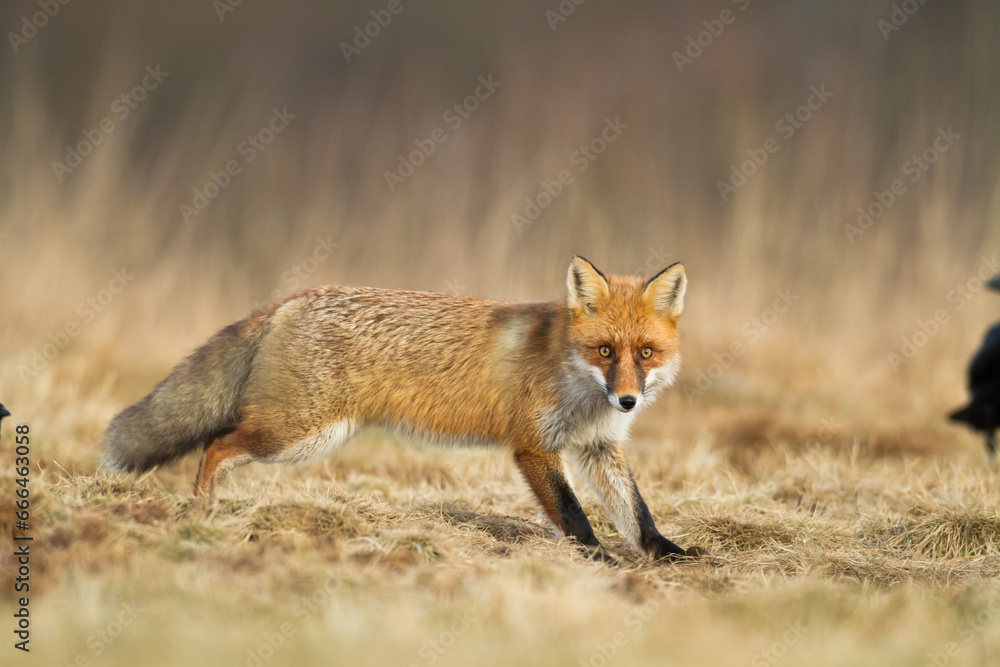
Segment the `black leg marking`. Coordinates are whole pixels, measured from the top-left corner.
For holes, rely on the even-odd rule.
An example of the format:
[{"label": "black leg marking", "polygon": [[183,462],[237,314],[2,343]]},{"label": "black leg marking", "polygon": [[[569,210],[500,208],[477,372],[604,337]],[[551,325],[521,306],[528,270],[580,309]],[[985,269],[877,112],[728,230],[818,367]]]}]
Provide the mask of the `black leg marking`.
[{"label": "black leg marking", "polygon": [[523,450],[515,452],[514,459],[542,507],[554,525],[568,537],[574,538],[585,552],[593,559],[608,562],[615,562],[598,541],[563,471],[564,465],[562,458],[558,454],[544,453]]},{"label": "black leg marking", "polygon": [[577,539],[583,545],[595,547],[600,545],[583,510],[564,476],[560,474],[552,474],[551,483],[556,496],[559,511],[564,523],[568,535]]},{"label": "black leg marking", "polygon": [[618,561],[606,551],[597,538],[579,502],[565,477],[560,472],[555,472],[550,476],[550,481],[555,494],[559,512],[562,518],[567,535],[577,540],[592,559],[610,564],[617,565]]},{"label": "black leg marking", "polygon": [[640,531],[640,543],[645,551],[656,558],[667,558],[674,559],[687,555],[684,549],[662,536],[657,529],[646,504],[642,498],[634,479],[633,488],[636,518]]}]

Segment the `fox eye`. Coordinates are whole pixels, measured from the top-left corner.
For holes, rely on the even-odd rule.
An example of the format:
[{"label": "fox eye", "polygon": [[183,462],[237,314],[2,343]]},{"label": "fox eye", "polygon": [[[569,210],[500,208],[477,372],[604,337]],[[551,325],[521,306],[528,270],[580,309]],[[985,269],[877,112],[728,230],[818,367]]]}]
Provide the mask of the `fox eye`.
[{"label": "fox eye", "polygon": [[606,345],[601,345],[598,349],[600,356],[607,358],[612,355],[612,349]]},{"label": "fox eye", "polygon": [[649,347],[643,347],[640,351],[640,356],[644,359],[648,359],[652,356],[653,350]]}]

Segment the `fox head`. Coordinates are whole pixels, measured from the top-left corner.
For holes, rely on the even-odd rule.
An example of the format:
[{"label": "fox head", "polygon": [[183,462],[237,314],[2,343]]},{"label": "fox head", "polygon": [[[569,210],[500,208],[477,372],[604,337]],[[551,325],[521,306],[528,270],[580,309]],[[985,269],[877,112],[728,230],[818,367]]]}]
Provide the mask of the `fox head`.
[{"label": "fox head", "polygon": [[600,386],[610,403],[619,411],[628,412],[651,400],[658,390],[671,385],[680,363],[679,351],[680,339],[677,322],[683,310],[687,279],[683,264],[675,263],[647,280],[634,276],[605,275],[586,259],[576,255],[570,264],[567,280],[568,298],[567,303],[570,313],[569,342],[585,369]]}]

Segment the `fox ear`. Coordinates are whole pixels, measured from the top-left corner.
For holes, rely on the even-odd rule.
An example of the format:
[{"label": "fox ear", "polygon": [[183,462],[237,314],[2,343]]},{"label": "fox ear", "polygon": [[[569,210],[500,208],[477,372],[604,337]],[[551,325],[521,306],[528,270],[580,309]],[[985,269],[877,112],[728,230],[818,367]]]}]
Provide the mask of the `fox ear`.
[{"label": "fox ear", "polygon": [[666,268],[654,276],[648,281],[644,290],[643,296],[661,316],[668,316],[674,319],[679,318],[683,311],[687,280],[684,265],[678,262]]},{"label": "fox ear", "polygon": [[574,256],[570,264],[567,278],[568,304],[571,310],[588,314],[594,314],[606,301],[610,295],[609,285],[606,277],[592,263],[580,256]]}]

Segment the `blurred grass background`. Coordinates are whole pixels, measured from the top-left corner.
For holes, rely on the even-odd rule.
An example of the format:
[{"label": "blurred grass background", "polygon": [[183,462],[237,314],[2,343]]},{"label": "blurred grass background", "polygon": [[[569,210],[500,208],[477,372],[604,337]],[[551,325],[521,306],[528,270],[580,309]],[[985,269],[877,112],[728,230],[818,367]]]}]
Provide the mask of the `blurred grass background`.
[{"label": "blurred grass background", "polygon": [[[579,636],[602,638],[637,602],[666,599],[682,611],[659,615],[623,653],[636,663],[659,664],[658,656],[704,660],[699,648],[727,646],[727,665],[757,657],[797,618],[819,628],[804,644],[831,664],[914,664],[945,644],[968,609],[982,608],[982,580],[996,575],[996,502],[978,438],[944,422],[944,413],[964,400],[965,364],[1000,304],[976,287],[1000,250],[1000,44],[1000,5],[988,2],[928,2],[891,33],[893,2],[586,2],[552,29],[553,2],[410,2],[348,63],[342,49],[387,3],[243,2],[218,17],[218,3],[93,0],[66,4],[15,51],[9,34],[0,55],[0,398],[36,435],[41,557],[36,562],[42,656],[66,661],[130,599],[147,603],[158,631],[129,636],[113,649],[119,664],[154,663],[190,639],[190,655],[247,662],[247,643],[288,617],[285,607],[335,569],[343,598],[300,629],[308,641],[287,644],[285,658],[322,654],[331,632],[352,658],[373,665],[414,653],[465,609],[488,618],[448,660],[523,658],[571,665],[598,655]],[[680,385],[639,421],[629,455],[663,530],[705,541],[723,554],[711,568],[641,569],[618,576],[573,560],[569,545],[525,537],[495,540],[475,523],[485,517],[532,517],[537,508],[502,453],[409,452],[373,437],[312,468],[241,470],[219,493],[234,504],[215,518],[193,517],[187,492],[193,459],[134,485],[94,476],[99,435],[113,414],[141,397],[187,352],[261,302],[315,283],[353,283],[538,301],[562,295],[568,259],[579,252],[610,273],[651,272],[682,259],[690,276]],[[895,550],[914,520],[933,534],[940,519],[976,559]],[[300,529],[315,512],[345,513],[371,497],[393,520],[376,515],[359,535]],[[780,148],[724,202],[716,185],[771,137]],[[438,127],[448,139],[393,191],[384,177]],[[242,170],[188,225],[179,210],[233,159]],[[853,244],[844,230],[897,178],[907,189]],[[115,128],[60,182],[52,166],[107,117]],[[575,180],[521,232],[511,219],[564,170]],[[275,107],[296,116],[250,164],[239,146],[269,123]],[[902,170],[948,127],[960,136],[915,183]],[[583,173],[572,155],[599,135],[609,117],[628,126]],[[141,82],[149,66],[170,74],[122,119],[114,101]],[[501,83],[455,130],[443,114],[475,92],[481,76]],[[726,9],[736,17],[680,72],[674,60]],[[775,125],[806,102],[815,86],[833,94],[788,138]],[[18,34],[40,5],[22,0],[0,6],[0,27]],[[897,372],[889,361],[940,312],[948,317]],[[472,504],[471,520],[427,521],[414,498],[442,514],[452,501]],[[256,514],[281,510],[293,519],[254,541]],[[785,313],[769,312],[779,290],[798,297]],[[590,501],[586,508],[602,536],[614,531]],[[972,529],[952,510],[972,506]],[[868,652],[878,642],[907,649]],[[983,641],[999,646],[994,623]],[[734,342],[746,353],[726,359]]]},{"label": "blurred grass background", "polygon": [[[243,3],[220,16],[210,3],[98,2],[65,5],[34,37],[3,55],[0,97],[0,256],[4,295],[0,389],[8,402],[29,388],[17,372],[69,322],[81,319],[79,305],[108,286],[112,270],[123,266],[136,278],[47,366],[43,377],[78,364],[74,381],[107,379],[129,401],[185,351],[259,302],[309,284],[344,283],[459,291],[498,298],[543,299],[561,294],[567,257],[581,253],[609,272],[651,271],[678,259],[687,263],[691,284],[687,321],[687,385],[785,288],[802,298],[713,388],[719,392],[750,371],[759,386],[861,391],[871,411],[915,403],[915,412],[936,414],[961,398],[964,362],[996,305],[976,297],[897,375],[886,358],[946,303],[949,290],[969,279],[1000,242],[996,108],[1000,95],[999,8],[988,2],[929,3],[886,39],[878,22],[892,20],[890,3],[624,3],[583,5],[552,30],[544,3],[408,3],[348,64],[342,49],[382,6],[354,3]],[[906,161],[930,147],[939,128],[952,128],[961,138],[863,235],[850,242],[844,228],[898,177]],[[448,139],[392,192],[384,174],[440,126]],[[233,159],[243,171],[188,225],[178,210]],[[107,116],[116,126],[81,164],[59,182],[52,166]],[[716,186],[771,136],[781,148],[724,202]],[[576,180],[520,233],[511,219],[565,168]],[[246,164],[237,147],[284,107],[296,117],[252,163]],[[141,81],[148,65],[170,73],[124,120],[112,113],[112,102]],[[628,126],[582,174],[570,162],[573,152],[599,135],[607,117]],[[673,58],[727,8],[735,18],[681,73]],[[490,75],[502,84],[454,131],[442,117]],[[813,85],[833,94],[789,139],[776,132],[775,124],[807,101]],[[36,5],[19,1],[0,9],[0,24],[18,32]],[[338,244],[333,254],[302,279],[293,273],[315,251],[319,237]]]},{"label": "blurred grass background", "polygon": [[[344,282],[425,289],[452,289],[499,298],[548,298],[561,292],[567,257],[580,252],[608,271],[625,272],[685,260],[692,278],[687,330],[695,352],[727,348],[742,324],[769,304],[776,289],[791,288],[802,300],[775,330],[793,339],[783,350],[814,356],[841,377],[898,383],[884,356],[944,303],[949,289],[970,277],[998,243],[1000,125],[996,121],[1000,60],[994,56],[1000,9],[989,3],[931,3],[885,40],[877,22],[892,15],[887,3],[694,4],[623,3],[581,6],[554,30],[537,3],[409,4],[348,64],[341,49],[381,6],[356,3],[241,4],[220,18],[208,3],[97,3],[64,6],[31,40],[3,58],[0,200],[6,361],[18,360],[77,315],[76,306],[106,286],[112,269],[124,266],[137,278],[69,347],[97,363],[165,363],[256,303],[305,284]],[[853,245],[842,228],[901,174],[902,163],[931,146],[938,128],[951,128],[962,137]],[[519,233],[510,219],[570,162],[572,152],[598,135],[608,116],[629,127],[531,224]],[[243,161],[237,146],[267,124],[275,106],[297,116],[189,225],[178,211],[230,160]],[[945,380],[924,365],[960,340],[967,354],[989,309],[976,304],[907,369],[911,381]],[[105,117],[115,118],[115,130],[60,183],[51,165]],[[438,126],[449,138],[392,193],[383,176]],[[781,148],[725,203],[716,186],[770,136]],[[736,19],[681,73],[671,57],[728,7]],[[454,132],[442,119],[443,113],[475,91],[478,77],[491,75],[502,85]],[[170,75],[122,121],[111,112],[111,103],[157,65]],[[833,96],[787,141],[775,132],[775,123],[805,102],[812,86],[825,86]],[[339,246],[305,281],[283,281],[284,274],[312,254],[320,236]],[[15,2],[4,7],[2,24],[17,29],[34,4]],[[23,389],[5,364],[1,387],[6,397]],[[962,378],[949,369],[950,399]]]}]

